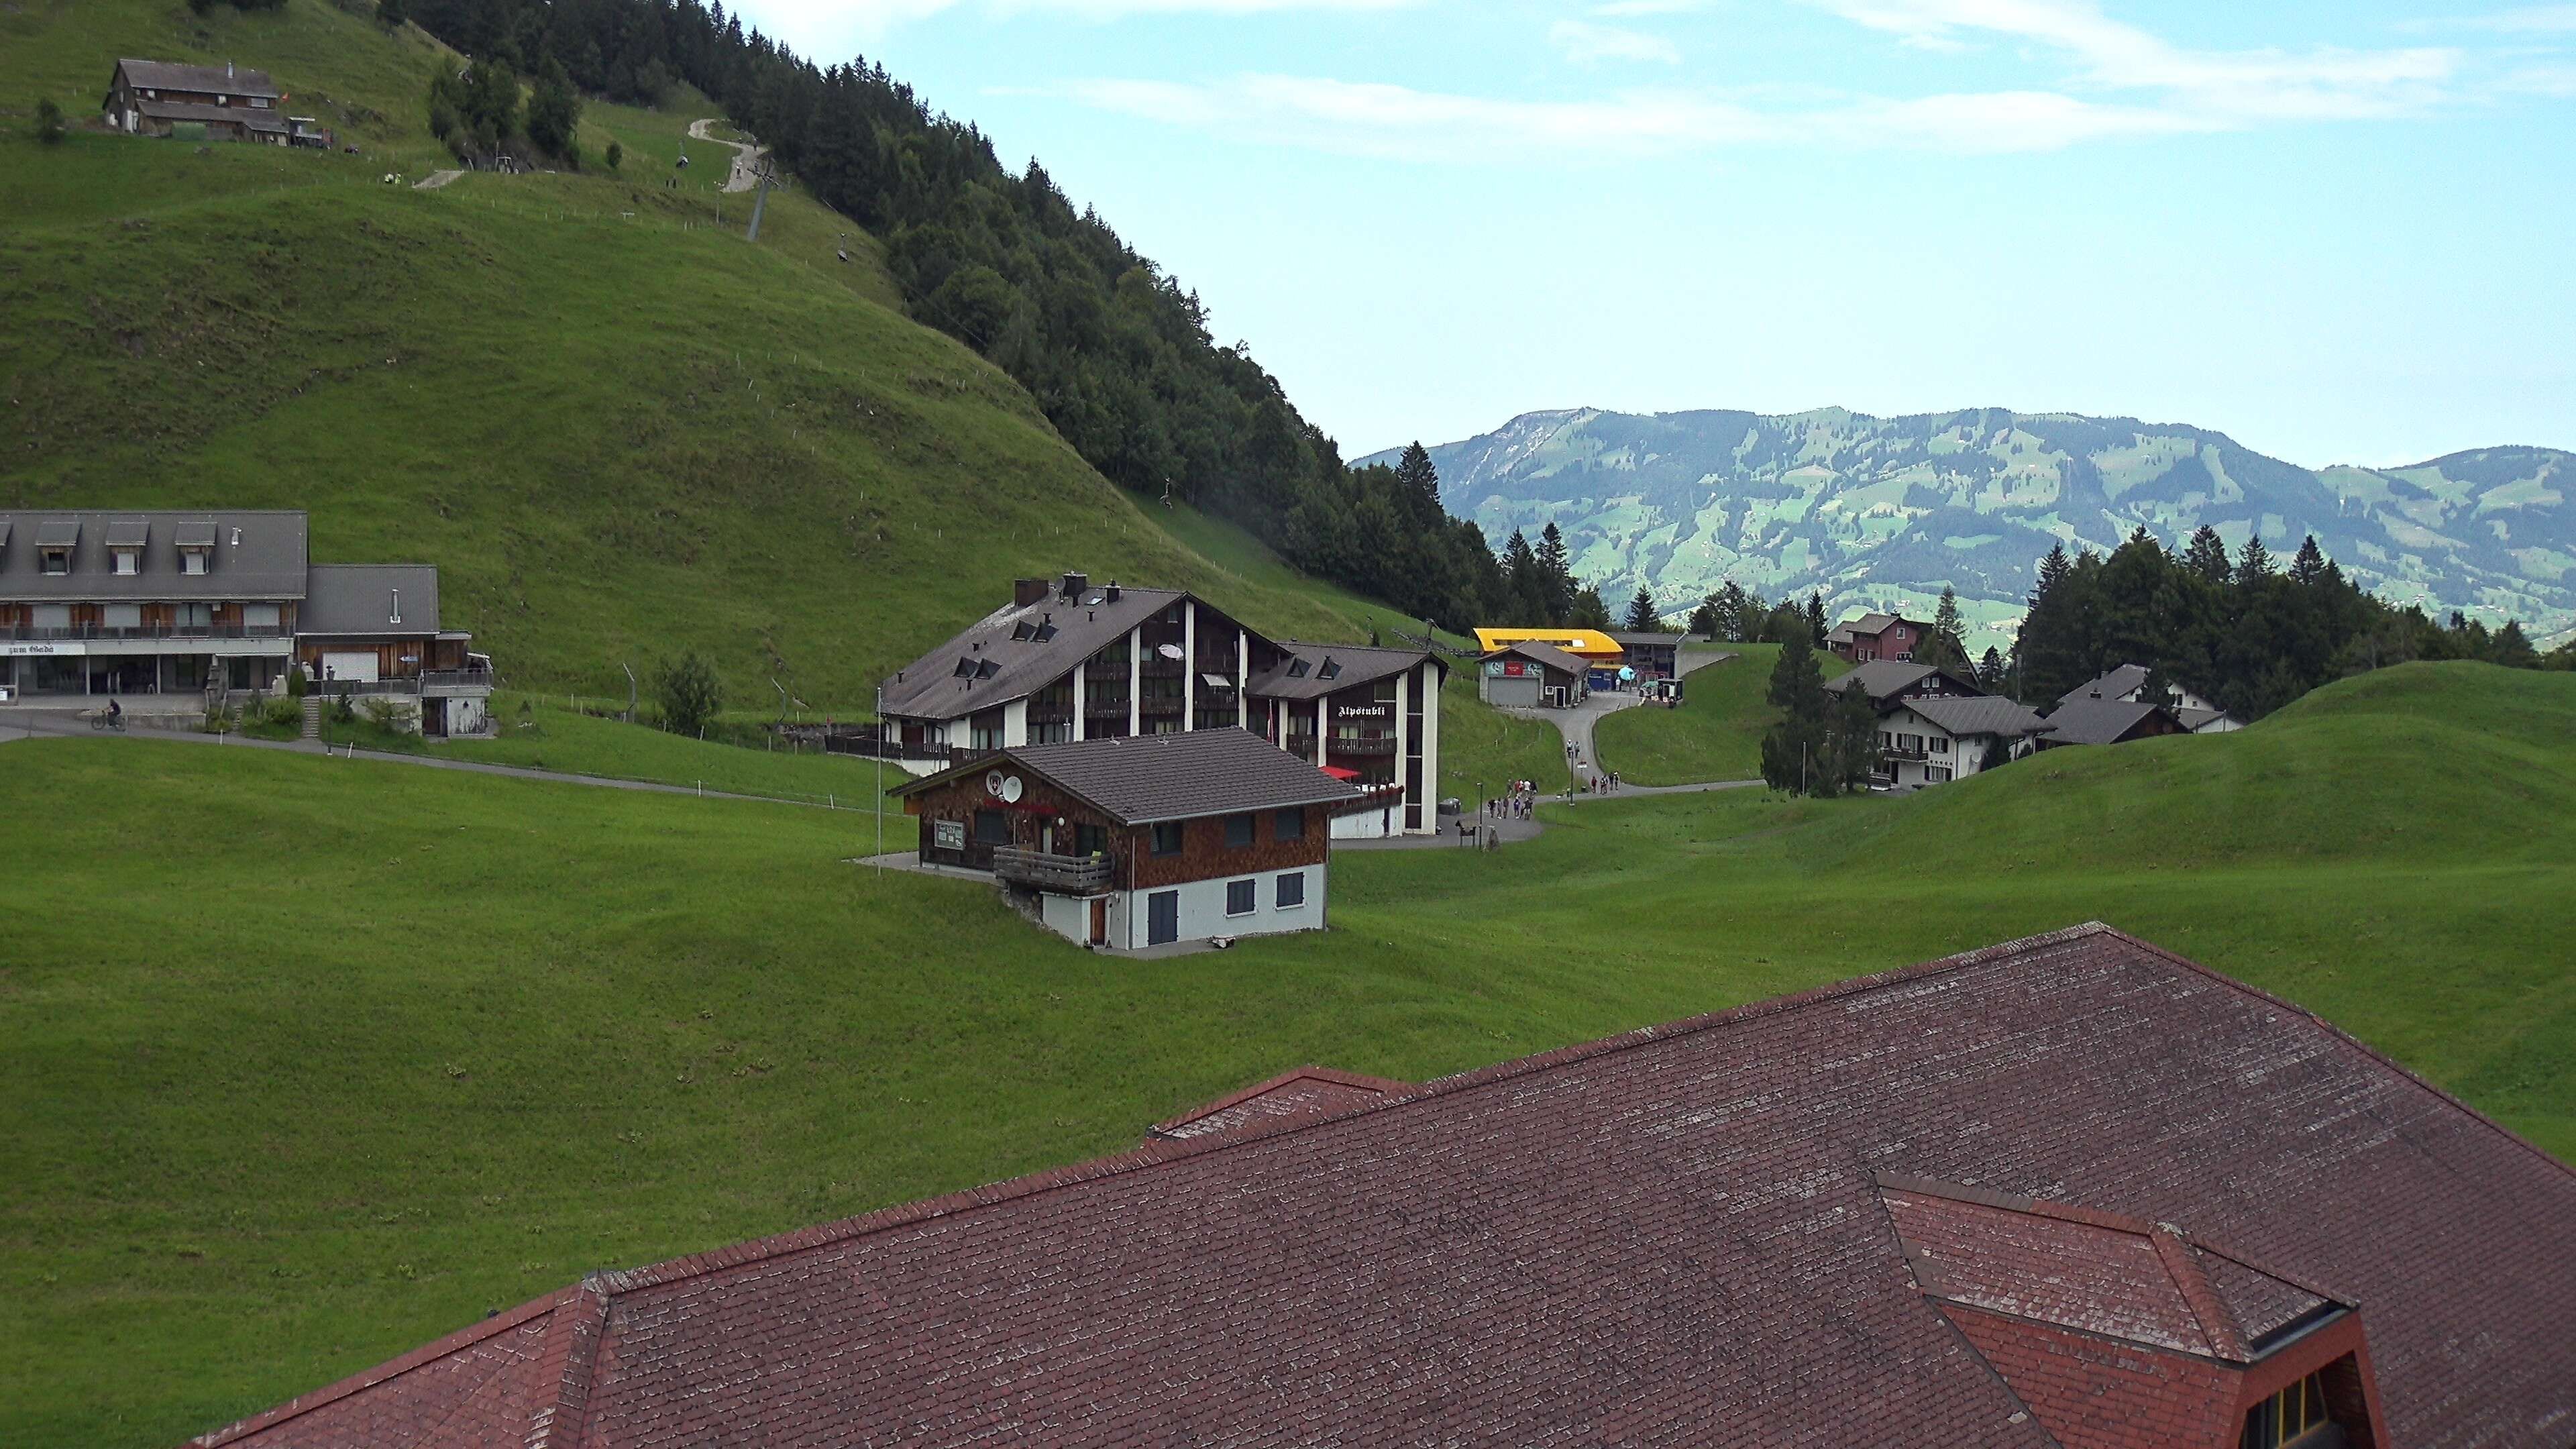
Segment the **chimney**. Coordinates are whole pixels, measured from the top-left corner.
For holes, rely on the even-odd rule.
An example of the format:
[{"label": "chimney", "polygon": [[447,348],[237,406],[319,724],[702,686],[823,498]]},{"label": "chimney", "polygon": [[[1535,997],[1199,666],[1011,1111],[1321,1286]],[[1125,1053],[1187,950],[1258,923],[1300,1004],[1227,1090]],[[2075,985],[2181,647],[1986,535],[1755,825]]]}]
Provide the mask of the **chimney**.
[{"label": "chimney", "polygon": [[1104,594],[1104,602],[1115,603],[1121,599],[1121,590],[1119,584],[1113,580],[1106,588]]},{"label": "chimney", "polygon": [[1062,576],[1061,585],[1062,594],[1069,601],[1077,601],[1088,585],[1087,574],[1068,572]]},{"label": "chimney", "polygon": [[1036,603],[1048,596],[1046,580],[1034,578],[1015,579],[1013,597],[1014,607],[1026,607]]},{"label": "chimney", "polygon": [[391,590],[390,615],[389,623],[399,625],[402,621],[400,606],[399,589]]},{"label": "chimney", "polygon": [[225,70],[227,81],[231,80],[235,78],[235,70],[234,63],[228,58]]}]

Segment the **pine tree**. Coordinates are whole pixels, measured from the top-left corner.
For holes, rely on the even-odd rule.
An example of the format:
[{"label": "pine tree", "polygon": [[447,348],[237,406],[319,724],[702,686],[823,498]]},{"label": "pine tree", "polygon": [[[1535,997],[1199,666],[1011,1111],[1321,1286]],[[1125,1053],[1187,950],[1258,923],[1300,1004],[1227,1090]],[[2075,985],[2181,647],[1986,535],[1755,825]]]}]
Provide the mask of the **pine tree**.
[{"label": "pine tree", "polygon": [[1820,778],[1817,793],[1825,796],[1864,788],[1880,761],[1877,711],[1867,692],[1854,686],[1829,696],[1823,723],[1829,767]]},{"label": "pine tree", "polygon": [[2293,582],[2306,586],[2312,586],[2325,582],[2327,562],[2313,533],[2306,535],[2288,573]]},{"label": "pine tree", "polygon": [[2227,549],[2223,539],[2212,526],[2204,524],[2194,532],[2183,554],[2183,564],[2200,577],[2213,584],[2223,586],[2230,581],[2231,567]]},{"label": "pine tree", "polygon": [[1806,605],[1805,616],[1811,648],[1822,648],[1826,643],[1829,633],[1826,622],[1824,607],[1820,591],[1812,591]]},{"label": "pine tree", "polygon": [[1782,717],[1764,737],[1761,747],[1762,774],[1773,789],[1796,792],[1812,788],[1816,779],[1824,733],[1825,698],[1819,667],[1803,637],[1795,636],[1783,642],[1768,684],[1767,699]]},{"label": "pine tree", "polygon": [[1522,627],[1546,624],[1546,588],[1543,571],[1523,532],[1516,528],[1505,545],[1501,564],[1504,592],[1508,595],[1507,622]]},{"label": "pine tree", "polygon": [[1964,625],[1954,588],[1946,584],[1937,604],[1929,633],[1916,652],[1916,662],[1963,673],[1970,667],[1964,639]]},{"label": "pine tree", "polygon": [[1570,624],[1576,600],[1576,587],[1570,571],[1569,553],[1558,525],[1552,519],[1544,528],[1535,552],[1540,571],[1539,576],[1546,590],[1545,599],[1547,616],[1543,622],[1553,625]]},{"label": "pine tree", "polygon": [[1641,584],[1627,607],[1625,626],[1629,631],[1644,632],[1660,631],[1662,623],[1660,614],[1648,588]]},{"label": "pine tree", "polygon": [[1717,594],[1711,593],[1705,597],[1691,613],[1687,622],[1688,631],[1711,643],[1720,639],[1721,624],[1717,606]]},{"label": "pine tree", "polygon": [[2234,581],[2241,586],[2251,585],[2254,581],[2271,576],[2275,570],[2270,552],[2263,544],[2259,535],[2250,534],[2240,550]]},{"label": "pine tree", "polygon": [[1615,627],[1608,607],[1595,586],[1587,584],[1576,590],[1565,623],[1574,627],[1605,630]]},{"label": "pine tree", "polygon": [[2506,667],[2522,669],[2538,669],[2541,665],[2540,655],[2527,639],[2517,620],[2510,620],[2494,636],[2490,645],[2490,657],[2494,663]]},{"label": "pine tree", "polygon": [[1990,694],[2000,693],[2006,682],[2006,663],[1997,649],[1989,645],[1978,663],[1976,669],[1976,681],[1980,689]]},{"label": "pine tree", "polygon": [[1439,483],[1436,470],[1427,452],[1417,440],[1404,449],[1394,471],[1396,485],[1408,518],[1416,528],[1427,529],[1439,524],[1446,516],[1439,498]]}]

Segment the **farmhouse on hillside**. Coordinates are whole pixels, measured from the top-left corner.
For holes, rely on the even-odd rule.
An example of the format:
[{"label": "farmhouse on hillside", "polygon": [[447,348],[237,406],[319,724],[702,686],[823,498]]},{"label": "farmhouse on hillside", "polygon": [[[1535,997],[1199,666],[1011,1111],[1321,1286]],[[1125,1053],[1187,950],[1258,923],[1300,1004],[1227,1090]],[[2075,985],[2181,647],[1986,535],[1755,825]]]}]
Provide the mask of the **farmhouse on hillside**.
[{"label": "farmhouse on hillside", "polygon": [[[2087,699],[2133,704],[2145,702],[2152,671],[2143,666],[2126,663],[2060,697],[2060,707]],[[2179,686],[2169,686],[2167,702],[2174,716],[2189,732],[2199,734],[2228,732],[2243,728],[2242,723],[2215,705],[2213,701]]]},{"label": "farmhouse on hillside", "polygon": [[2034,741],[2041,750],[2074,745],[2104,745],[2190,732],[2173,709],[2160,704],[2122,701],[2086,697],[2062,703],[2047,715]]},{"label": "farmhouse on hillside", "polygon": [[1131,1152],[643,1268],[600,1272],[196,1441],[206,1449],[500,1449],[504,1446],[1005,1444],[1664,1445],[1903,1444],[2186,1449],[2565,1449],[2576,1402],[2576,1172],[2301,1008],[2096,924],[1415,1084],[1297,1074],[1179,1118]]},{"label": "farmhouse on hillside", "polygon": [[907,813],[920,817],[920,860],[925,864],[990,872],[1003,887],[1027,900],[1042,923],[1075,942],[1125,950],[1214,938],[1319,929],[1327,923],[1327,877],[1333,817],[1353,810],[1391,810],[1396,786],[1363,791],[1242,729],[1219,729],[1007,747],[894,789]]},{"label": "farmhouse on hillside", "polygon": [[326,692],[386,697],[399,723],[433,736],[480,733],[489,727],[490,662],[469,650],[471,634],[442,627],[437,568],[426,565],[312,565],[307,558],[307,514],[294,510],[137,511],[37,511],[0,514],[0,692],[33,704],[126,695],[135,707],[169,695],[181,710],[200,710],[236,692],[282,694],[288,671],[299,667]]},{"label": "farmhouse on hillside", "polygon": [[1930,624],[1899,615],[1871,612],[1840,624],[1828,633],[1826,644],[1830,652],[1853,663],[1877,661],[1912,662],[1915,649],[1931,634]]},{"label": "farmhouse on hillside", "polygon": [[1930,666],[1882,659],[1866,662],[1823,686],[1829,692],[1864,691],[1879,717],[1880,760],[1870,780],[1876,786],[1903,789],[1947,782],[1986,769],[1989,758],[2008,761],[2029,753],[2042,721],[2036,712],[2014,701],[1989,696],[1962,675]]},{"label": "farmhouse on hillside", "polygon": [[264,70],[164,62],[128,58],[117,61],[101,103],[102,119],[110,129],[133,135],[167,136],[188,135],[210,140],[329,147],[332,137],[309,117],[286,117],[280,111],[287,98]]},{"label": "farmhouse on hillside", "polygon": [[919,775],[946,769],[970,757],[1023,746],[1225,729],[1245,730],[1323,771],[1392,800],[1388,808],[1336,818],[1333,827],[1342,836],[1437,833],[1439,695],[1449,665],[1435,652],[1269,639],[1185,591],[1093,584],[1086,574],[1067,573],[1059,580],[1019,579],[1011,602],[892,676],[879,687],[878,730],[854,752],[881,754]]}]

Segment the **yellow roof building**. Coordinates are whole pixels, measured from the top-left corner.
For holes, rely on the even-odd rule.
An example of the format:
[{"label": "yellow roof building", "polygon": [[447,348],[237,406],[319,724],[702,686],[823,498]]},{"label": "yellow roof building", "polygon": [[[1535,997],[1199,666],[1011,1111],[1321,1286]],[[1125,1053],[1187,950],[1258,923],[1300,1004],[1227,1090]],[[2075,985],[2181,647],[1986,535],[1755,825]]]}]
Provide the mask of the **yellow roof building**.
[{"label": "yellow roof building", "polygon": [[1535,642],[1547,644],[1593,663],[1617,663],[1625,656],[1622,646],[1605,632],[1593,629],[1566,627],[1512,628],[1480,628],[1475,631],[1481,651],[1490,652],[1518,643]]}]

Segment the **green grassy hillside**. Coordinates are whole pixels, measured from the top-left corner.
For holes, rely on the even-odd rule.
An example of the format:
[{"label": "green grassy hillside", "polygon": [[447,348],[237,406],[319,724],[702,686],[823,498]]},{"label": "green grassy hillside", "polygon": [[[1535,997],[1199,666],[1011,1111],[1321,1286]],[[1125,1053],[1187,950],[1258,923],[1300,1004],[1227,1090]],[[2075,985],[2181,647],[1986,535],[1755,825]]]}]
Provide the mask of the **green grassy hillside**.
[{"label": "green grassy hillside", "polygon": [[[0,506],[307,506],[317,559],[438,562],[449,624],[473,629],[513,683],[623,693],[623,673],[692,647],[713,657],[738,702],[766,704],[771,677],[819,709],[865,710],[874,680],[1005,599],[1012,576],[1069,570],[1190,587],[1275,633],[1357,638],[1351,603],[1277,567],[1250,573],[1212,561],[1073,455],[1018,386],[960,345],[901,316],[870,237],[794,191],[773,197],[758,245],[740,238],[750,198],[714,192],[729,152],[683,138],[690,98],[660,113],[592,105],[583,126],[594,169],[582,175],[469,176],[433,193],[382,183],[388,169],[416,177],[440,161],[420,119],[435,46],[414,29],[391,35],[320,0],[253,17],[220,6],[204,21],[163,0],[44,0],[0,15],[14,79],[89,116],[116,55],[222,59],[273,70],[301,106],[346,119],[366,156],[82,135],[46,148],[0,117],[0,437]],[[614,177],[595,165],[613,135],[629,155]],[[698,160],[679,186],[669,163],[685,148]]]},{"label": "green grassy hillside", "polygon": [[1106,961],[1052,942],[970,884],[861,871],[866,815],[617,792],[139,739],[0,744],[17,807],[0,819],[0,853],[45,865],[17,877],[0,989],[0,1419],[0,1443],[158,1447],[383,1358],[597,1266],[635,1263],[1126,1146],[1150,1120],[1302,1060],[1416,1079],[2093,917],[2108,919],[2317,1010],[2563,1156],[2576,1157],[2576,985],[2565,972],[2565,902],[2576,889],[2576,782],[2564,766],[2576,678],[2416,664],[2334,687],[2244,733],[2056,754],[1910,798],[1791,803],[1752,792],[1551,806],[1543,839],[1502,853],[1345,853],[1335,861],[1335,931],[1157,962]]},{"label": "green grassy hillside", "polygon": [[[1686,677],[1685,704],[1677,709],[1637,707],[1610,716],[1595,724],[1595,741],[1605,766],[1618,770],[1627,783],[1650,786],[1755,778],[1760,775],[1760,741],[1780,715],[1766,700],[1770,677],[1780,646],[1776,644],[1728,644],[1720,646],[1691,646],[1692,654],[1710,650],[1735,657],[1699,667]],[[1815,653],[1822,677],[1830,680],[1849,670],[1849,663],[1825,651]]]}]

